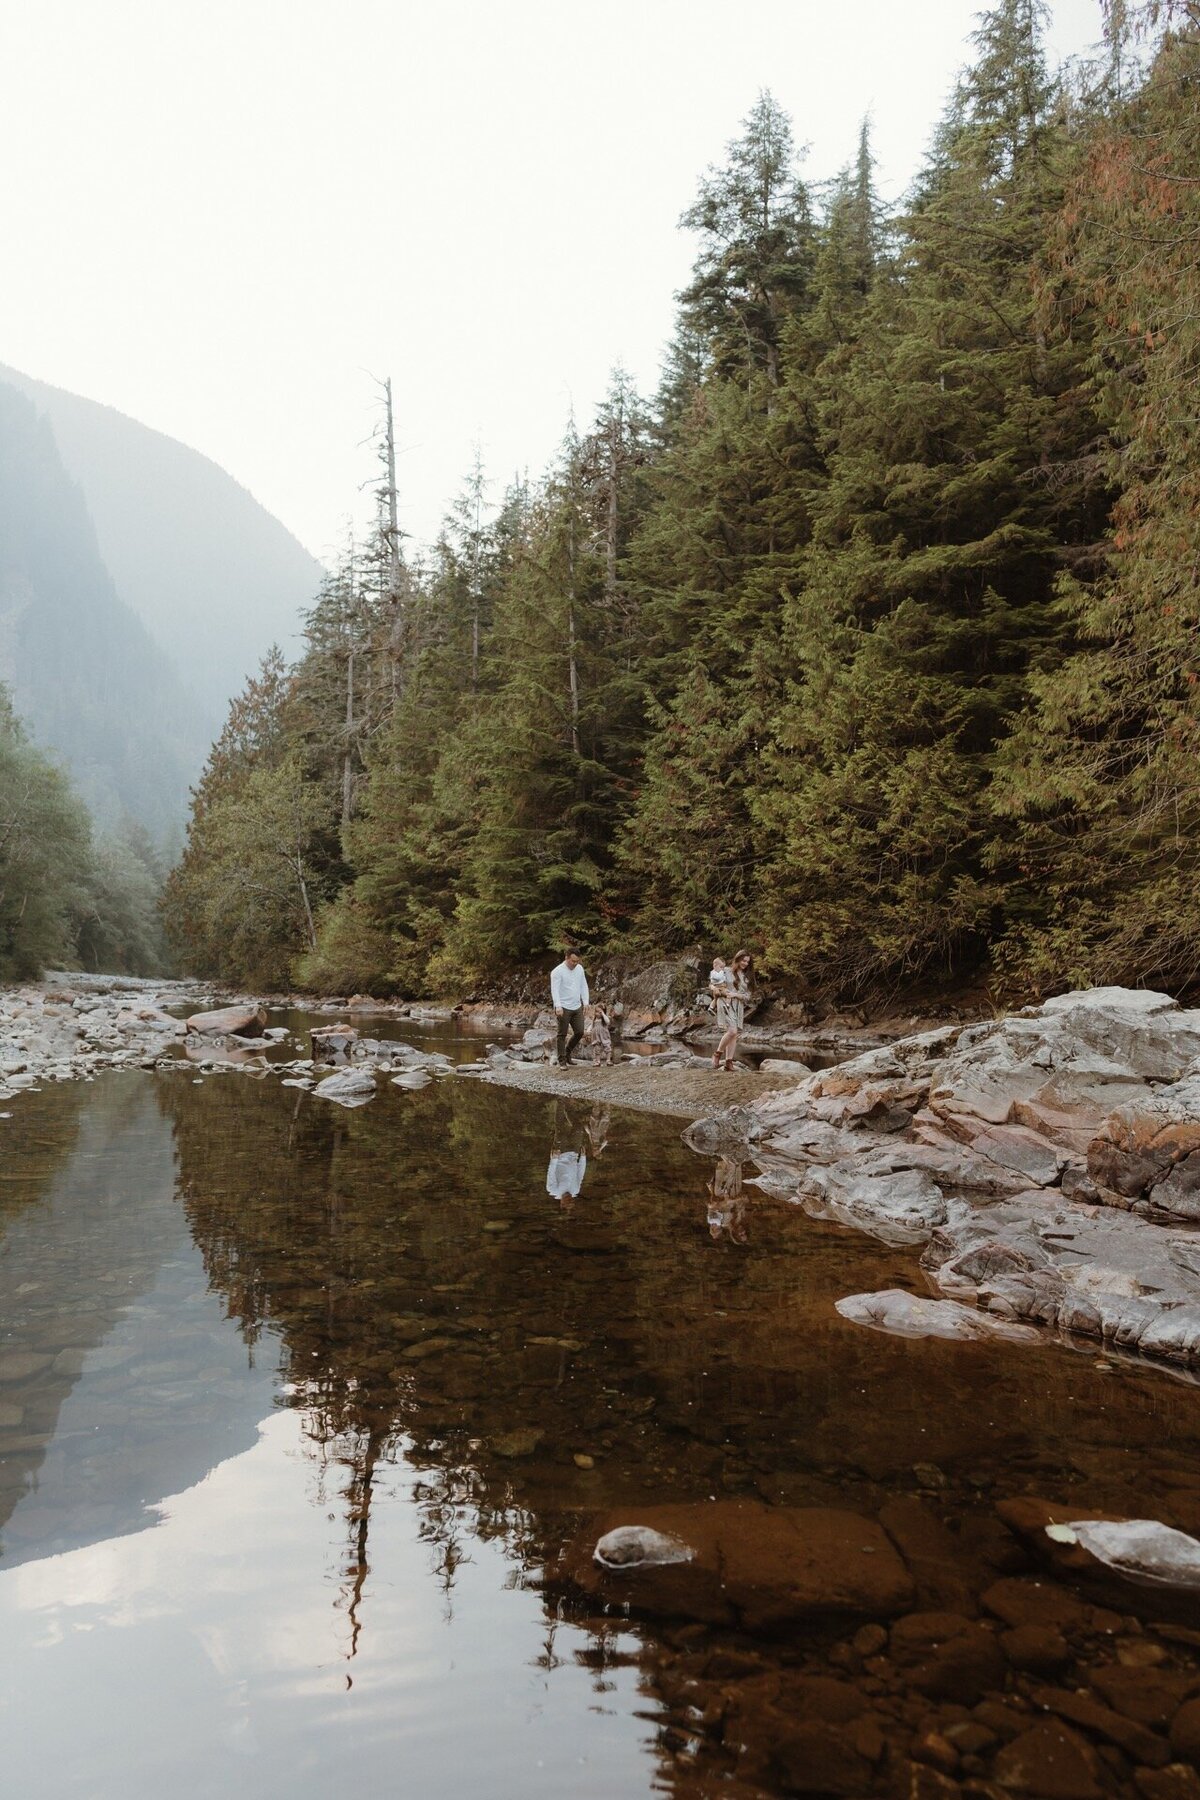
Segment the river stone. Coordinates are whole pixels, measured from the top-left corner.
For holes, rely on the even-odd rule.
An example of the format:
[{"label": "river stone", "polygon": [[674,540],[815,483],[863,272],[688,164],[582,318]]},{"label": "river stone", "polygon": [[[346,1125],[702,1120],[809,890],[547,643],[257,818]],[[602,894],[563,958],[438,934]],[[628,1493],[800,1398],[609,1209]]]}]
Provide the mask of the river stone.
[{"label": "river stone", "polygon": [[[878,1520],[896,1545],[914,1579],[921,1603],[959,1614],[969,1614],[978,1611],[974,1595],[978,1582],[975,1570],[958,1539],[926,1504],[915,1497],[896,1497],[883,1505]],[[860,1645],[861,1631],[853,1641],[860,1654],[871,1655],[883,1647],[882,1642],[864,1650]],[[882,1640],[881,1627],[866,1627],[863,1632],[879,1631]]]},{"label": "river stone", "polygon": [[544,1439],[544,1431],[534,1428],[519,1428],[511,1432],[499,1434],[492,1439],[492,1448],[495,1454],[506,1460],[520,1459],[533,1454]]},{"label": "river stone", "polygon": [[913,1581],[886,1535],[875,1522],[839,1509],[771,1507],[750,1499],[638,1508],[637,1524],[689,1546],[695,1552],[690,1562],[609,1570],[596,1563],[593,1552],[597,1541],[630,1523],[628,1514],[601,1518],[567,1547],[550,1575],[597,1600],[627,1604],[634,1612],[740,1626],[752,1632],[781,1630],[803,1621],[825,1618],[879,1619],[891,1617],[912,1602]]},{"label": "river stone", "polygon": [[48,1355],[13,1350],[15,1351],[0,1351],[0,1384],[24,1381],[49,1366],[53,1359]]},{"label": "river stone", "polygon": [[598,1563],[609,1569],[631,1569],[640,1567],[661,1566],[692,1561],[695,1554],[689,1545],[674,1537],[640,1525],[617,1527],[599,1539],[593,1554]]},{"label": "river stone", "polygon": [[766,1057],[761,1060],[758,1067],[760,1073],[765,1073],[794,1076],[798,1081],[809,1077],[813,1072],[808,1065],[798,1060],[776,1057]]},{"label": "river stone", "polygon": [[320,1081],[314,1091],[316,1096],[344,1106],[352,1107],[363,1104],[375,1095],[375,1075],[368,1069],[352,1068],[338,1071]]},{"label": "river stone", "polygon": [[1153,1730],[1165,1730],[1187,1698],[1200,1686],[1200,1681],[1193,1672],[1178,1672],[1156,1668],[1130,1668],[1118,1663],[1090,1670],[1088,1680],[1113,1710]]},{"label": "river stone", "polygon": [[1050,1526],[1049,1532],[1069,1530],[1081,1546],[1105,1566],[1135,1582],[1200,1590],[1200,1540],[1152,1519],[1117,1520],[1070,1520],[1065,1526]]},{"label": "river stone", "polygon": [[186,1020],[186,1032],[207,1035],[242,1035],[257,1036],[266,1024],[267,1018],[266,1009],[260,1003],[252,1007],[234,1006],[193,1014]]},{"label": "river stone", "polygon": [[999,1787],[1019,1795],[1037,1796],[1039,1800],[1101,1800],[1102,1790],[1097,1781],[1099,1765],[1094,1751],[1077,1733],[1056,1722],[1044,1722],[1021,1734],[999,1751],[993,1769],[993,1779]]},{"label": "river stone", "polygon": [[968,1705],[978,1703],[986,1692],[1004,1687],[1006,1664],[994,1635],[983,1626],[958,1614],[938,1611],[910,1614],[896,1621],[891,1630],[889,1648],[892,1660],[905,1671],[906,1682],[931,1699]]},{"label": "river stone", "polygon": [[910,1337],[936,1337],[960,1341],[974,1341],[999,1338],[1015,1342],[1035,1341],[1038,1335],[1035,1330],[955,1302],[934,1300],[897,1289],[845,1297],[834,1303],[836,1311],[851,1322],[895,1335]]}]

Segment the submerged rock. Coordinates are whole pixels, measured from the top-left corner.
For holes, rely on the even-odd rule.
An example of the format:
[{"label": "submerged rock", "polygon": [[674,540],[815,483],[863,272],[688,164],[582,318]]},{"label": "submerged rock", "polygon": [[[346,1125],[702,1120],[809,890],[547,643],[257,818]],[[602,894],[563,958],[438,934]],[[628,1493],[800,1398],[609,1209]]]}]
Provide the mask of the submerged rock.
[{"label": "submerged rock", "polygon": [[914,1591],[911,1577],[891,1541],[875,1521],[837,1509],[772,1507],[747,1499],[640,1508],[640,1527],[684,1544],[694,1551],[690,1561],[661,1564],[630,1564],[614,1569],[595,1560],[596,1543],[626,1525],[626,1518],[601,1519],[566,1548],[550,1576],[593,1598],[618,1601],[648,1615],[739,1625],[750,1631],[777,1631],[805,1620],[840,1617],[877,1620],[894,1616],[912,1603]]},{"label": "submerged rock", "polygon": [[897,1289],[845,1297],[835,1303],[836,1312],[852,1322],[895,1335],[910,1337],[935,1337],[960,1341],[1001,1338],[1015,1342],[1036,1340],[1038,1333],[1033,1329],[953,1301],[935,1300]]}]

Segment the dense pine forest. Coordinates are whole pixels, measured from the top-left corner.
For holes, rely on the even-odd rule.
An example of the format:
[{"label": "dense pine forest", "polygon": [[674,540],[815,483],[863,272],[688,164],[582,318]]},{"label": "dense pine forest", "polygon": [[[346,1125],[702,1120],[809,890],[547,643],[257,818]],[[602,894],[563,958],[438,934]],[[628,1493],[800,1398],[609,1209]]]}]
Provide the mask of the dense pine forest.
[{"label": "dense pine forest", "polygon": [[427,562],[404,556],[385,429],[378,529],[331,574],[307,620],[307,648],[295,667],[272,655],[235,702],[196,791],[186,850],[167,887],[167,922],[185,966],[243,984],[456,993],[519,968],[570,936],[589,950],[643,955],[748,943],[768,975],[814,998],[861,1001],[984,981],[998,995],[1110,980],[1184,988],[1200,974],[1200,698],[1196,629],[1200,604],[1200,6],[1109,7],[1104,58],[1057,75],[1047,65],[1039,0],[1002,0],[980,19],[973,52],[902,212],[889,216],[874,187],[868,126],[843,174],[820,191],[805,186],[792,122],[765,92],[681,219],[697,251],[658,393],[643,397],[619,369],[593,420],[568,427],[552,468],[499,492],[476,462]]},{"label": "dense pine forest", "polygon": [[49,965],[149,975],[162,972],[168,956],[159,905],[164,873],[161,857],[145,829],[130,819],[102,834],[96,832],[87,809],[62,769],[31,741],[0,686],[0,981],[36,978]]}]

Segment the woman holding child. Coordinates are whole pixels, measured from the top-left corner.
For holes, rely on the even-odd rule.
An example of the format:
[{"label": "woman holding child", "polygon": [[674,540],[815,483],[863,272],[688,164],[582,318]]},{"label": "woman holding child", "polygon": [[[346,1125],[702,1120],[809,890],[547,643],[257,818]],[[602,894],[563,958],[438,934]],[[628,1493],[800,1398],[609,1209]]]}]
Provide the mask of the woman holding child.
[{"label": "woman holding child", "polygon": [[713,1058],[714,1071],[723,1065],[726,1071],[733,1071],[738,1037],[744,1025],[745,1007],[751,996],[752,968],[750,953],[741,949],[728,967],[719,956],[715,958],[710,976],[710,992],[715,1000],[717,1025],[722,1034]]}]

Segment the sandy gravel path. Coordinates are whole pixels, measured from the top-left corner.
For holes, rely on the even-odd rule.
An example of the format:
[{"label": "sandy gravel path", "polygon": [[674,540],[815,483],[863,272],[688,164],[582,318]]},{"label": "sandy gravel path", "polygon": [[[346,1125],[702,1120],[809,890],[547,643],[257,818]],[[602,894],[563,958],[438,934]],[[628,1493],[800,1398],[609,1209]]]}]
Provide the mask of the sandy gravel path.
[{"label": "sandy gravel path", "polygon": [[609,1067],[581,1065],[563,1069],[554,1064],[503,1064],[482,1069],[466,1064],[457,1073],[498,1085],[596,1103],[621,1106],[694,1120],[732,1104],[746,1105],[769,1092],[794,1085],[801,1077],[753,1072],[716,1072],[709,1069],[684,1069],[656,1066],[641,1058]]}]

